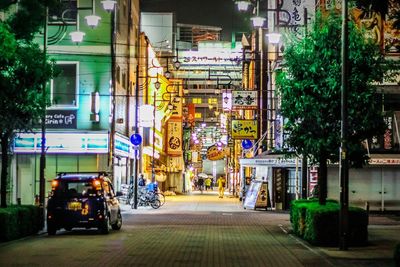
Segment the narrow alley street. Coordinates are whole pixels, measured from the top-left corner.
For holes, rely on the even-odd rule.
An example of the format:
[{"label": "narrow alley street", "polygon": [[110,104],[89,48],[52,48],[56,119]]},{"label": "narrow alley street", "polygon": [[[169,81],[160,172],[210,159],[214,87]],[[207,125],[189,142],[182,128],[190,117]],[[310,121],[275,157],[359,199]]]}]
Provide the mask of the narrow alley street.
[{"label": "narrow alley street", "polygon": [[[310,246],[291,235],[289,229],[289,215],[284,212],[257,210],[244,210],[237,198],[232,198],[226,195],[223,199],[218,198],[217,191],[201,193],[196,192],[186,196],[168,196],[164,206],[156,210],[149,207],[139,207],[136,211],[123,204],[123,228],[119,231],[113,231],[108,235],[99,235],[96,230],[76,229],[70,232],[60,230],[56,236],[38,235],[0,245],[0,266],[362,266],[366,261],[347,261],[330,257],[320,249]],[[369,261],[367,266],[387,266],[388,261]]]},{"label": "narrow alley street", "polygon": [[283,214],[271,212],[243,210],[237,198],[226,197],[220,200],[215,191],[185,196],[176,196],[168,197],[164,206],[157,210],[147,207],[141,207],[137,210],[132,210],[127,206],[123,206],[124,223],[121,231],[113,231],[108,235],[99,235],[96,230],[76,229],[70,232],[61,231],[55,236],[41,235],[11,242],[0,246],[0,266],[303,266],[308,266],[314,263],[322,263],[329,266],[329,262],[300,244],[282,230],[280,224],[285,221],[288,225],[288,214]]}]

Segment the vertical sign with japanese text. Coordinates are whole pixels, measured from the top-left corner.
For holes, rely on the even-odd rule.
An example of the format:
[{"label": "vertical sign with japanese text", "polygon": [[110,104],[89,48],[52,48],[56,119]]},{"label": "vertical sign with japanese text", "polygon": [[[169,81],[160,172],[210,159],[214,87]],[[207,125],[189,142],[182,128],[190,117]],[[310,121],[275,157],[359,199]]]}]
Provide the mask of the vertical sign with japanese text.
[{"label": "vertical sign with japanese text", "polygon": [[166,142],[167,150],[167,154],[171,156],[180,156],[182,153],[182,124],[181,120],[177,119],[170,119],[167,124],[167,138]]}]

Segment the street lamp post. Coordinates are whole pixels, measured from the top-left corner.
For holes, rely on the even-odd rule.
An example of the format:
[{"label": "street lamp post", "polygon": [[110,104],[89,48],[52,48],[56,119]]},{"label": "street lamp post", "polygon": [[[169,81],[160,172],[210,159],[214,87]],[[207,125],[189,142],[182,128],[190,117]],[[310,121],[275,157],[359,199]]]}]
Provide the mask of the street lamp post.
[{"label": "street lamp post", "polygon": [[[250,2],[250,1],[236,1],[239,11],[246,11],[251,3],[256,6],[256,16],[252,18],[253,26],[256,28],[254,37],[255,41],[254,51],[255,68],[254,66],[255,83],[254,87],[258,92],[258,104],[259,108],[258,117],[258,136],[261,140],[264,135],[262,132],[269,131],[268,139],[270,139],[267,144],[268,150],[272,150],[273,146],[273,114],[274,102],[272,90],[272,71],[271,64],[268,60],[268,43],[263,39],[267,36],[269,42],[275,44],[279,42],[279,34],[274,33],[269,29],[268,20],[268,12],[287,12],[280,9],[269,9],[267,0],[265,0],[265,17],[259,16],[259,4],[260,0]],[[258,141],[261,145],[262,140]]]},{"label": "street lamp post", "polygon": [[155,140],[156,134],[155,136],[156,124],[156,108],[157,108],[156,104],[157,92],[159,88],[160,90],[161,84],[158,80],[158,73],[157,75],[157,80],[154,84],[155,89],[154,92],[153,100],[154,102],[153,117],[153,121],[152,144],[152,183],[156,182],[155,181]]}]

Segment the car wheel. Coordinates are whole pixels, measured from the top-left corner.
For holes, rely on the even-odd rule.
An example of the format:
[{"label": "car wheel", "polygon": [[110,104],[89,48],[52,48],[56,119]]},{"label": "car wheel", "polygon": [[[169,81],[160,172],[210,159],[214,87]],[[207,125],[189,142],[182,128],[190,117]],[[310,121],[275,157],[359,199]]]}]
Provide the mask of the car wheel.
[{"label": "car wheel", "polygon": [[57,228],[55,224],[51,222],[47,222],[47,229],[48,235],[55,235],[57,230]]},{"label": "car wheel", "polygon": [[113,224],[112,225],[112,229],[115,230],[120,230],[120,229],[122,225],[122,216],[120,210],[119,210],[117,215],[117,219],[115,223]]},{"label": "car wheel", "polygon": [[110,229],[110,216],[108,216],[104,218],[104,220],[101,224],[99,228],[99,231],[103,234],[108,234]]}]

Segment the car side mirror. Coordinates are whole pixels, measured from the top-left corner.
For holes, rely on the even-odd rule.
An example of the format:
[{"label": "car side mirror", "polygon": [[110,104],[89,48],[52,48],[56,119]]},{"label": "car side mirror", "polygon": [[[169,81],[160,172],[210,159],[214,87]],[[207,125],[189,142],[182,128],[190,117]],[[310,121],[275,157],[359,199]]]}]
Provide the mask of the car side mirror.
[{"label": "car side mirror", "polygon": [[116,193],[116,197],[122,196],[124,194],[120,191],[117,191]]}]

